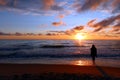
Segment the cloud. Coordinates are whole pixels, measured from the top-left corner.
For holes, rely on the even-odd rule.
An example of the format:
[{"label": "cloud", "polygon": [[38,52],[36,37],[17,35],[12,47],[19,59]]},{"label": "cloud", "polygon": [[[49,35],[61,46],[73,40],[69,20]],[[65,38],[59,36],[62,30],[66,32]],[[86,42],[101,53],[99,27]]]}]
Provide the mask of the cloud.
[{"label": "cloud", "polygon": [[0,0],[0,5],[6,5],[6,1],[4,0]]},{"label": "cloud", "polygon": [[51,9],[51,8],[55,3],[55,1],[53,0],[42,0],[43,4],[44,4],[43,7],[46,11],[47,10]]},{"label": "cloud", "polygon": [[58,21],[60,22],[53,22],[52,25],[57,27],[58,26],[66,26],[66,24],[62,21]]},{"label": "cloud", "polygon": [[113,13],[119,13],[120,11],[120,7],[119,3],[120,5],[120,0],[78,0],[73,4],[73,8],[75,8],[77,12],[82,12],[90,10],[105,10],[109,11]]},{"label": "cloud", "polygon": [[80,31],[84,29],[84,26],[77,26],[69,30],[68,31],[67,29],[65,33],[68,35],[73,35],[80,32]]},{"label": "cloud", "polygon": [[63,7],[58,5],[59,3],[58,1],[58,3],[54,0],[0,0],[0,8],[2,8],[3,10],[3,8],[10,11],[16,11],[17,12],[19,10],[25,12],[30,12],[40,14],[45,14],[54,12],[55,14],[55,10],[57,13],[57,11],[61,11],[65,9]]},{"label": "cloud", "polygon": [[75,30],[79,31],[85,28],[83,27],[85,26],[77,26],[72,29],[72,30],[77,31]]},{"label": "cloud", "polygon": [[75,7],[79,13],[80,12],[90,10],[95,10],[104,3],[108,1],[109,0],[87,0],[79,2],[81,1],[79,0],[77,0],[77,1],[73,7]]},{"label": "cloud", "polygon": [[20,36],[22,36],[24,34],[17,32],[13,35]]},{"label": "cloud", "polygon": [[5,34],[2,32],[0,32],[0,35]]},{"label": "cloud", "polygon": [[43,9],[48,10],[54,10],[57,11],[62,10],[64,9],[56,4],[58,3],[55,3],[55,0],[42,0],[42,1],[44,5],[43,4]]},{"label": "cloud", "polygon": [[89,26],[93,26],[93,23],[97,20],[95,19],[91,20],[86,24]]},{"label": "cloud", "polygon": [[58,33],[64,33],[66,31],[49,31],[47,32]]},{"label": "cloud", "polygon": [[65,35],[65,31],[48,31],[46,35]]},{"label": "cloud", "polygon": [[56,4],[57,5],[52,6],[51,9],[52,10],[59,11],[63,11],[65,9],[61,7]]},{"label": "cloud", "polygon": [[59,22],[53,22],[52,25],[55,26],[66,26],[66,23],[61,20],[65,17],[65,15],[63,14],[59,14],[57,17],[57,19],[61,19],[60,20]]},{"label": "cloud", "polygon": [[112,30],[112,32],[118,32],[116,33],[120,32],[120,20],[118,20],[119,22],[115,25],[114,26]]},{"label": "cloud", "polygon": [[61,12],[63,14],[72,14],[72,13],[77,11],[78,12],[82,12],[90,10],[104,10],[111,11],[113,13],[119,13],[120,11],[120,0],[74,0],[76,1],[72,0],[70,2],[67,0],[68,1],[64,0],[0,0],[0,10],[1,10],[5,9],[9,11],[13,11],[25,13],[34,14],[32,13],[39,15],[50,15],[50,14],[52,15],[56,13],[60,13]]},{"label": "cloud", "polygon": [[91,9],[92,10],[96,10],[101,4],[106,2],[108,0],[86,0],[84,4],[83,5],[80,10],[83,11]]},{"label": "cloud", "polygon": [[118,12],[119,14],[120,10],[120,0],[114,0],[112,4],[112,5],[114,9],[112,12],[114,13]]},{"label": "cloud", "polygon": [[88,25],[89,26],[93,28],[95,28],[94,32],[97,32],[103,29],[107,28],[111,26],[115,29],[115,28],[119,29],[120,25],[120,14],[118,14],[118,15],[110,17],[111,18],[108,18],[96,23],[95,22],[94,24],[95,20],[92,20],[87,23]]},{"label": "cloud", "polygon": [[56,35],[52,33],[47,33],[44,35],[51,36]]},{"label": "cloud", "polygon": [[0,35],[10,35],[12,34],[1,32],[0,31]]},{"label": "cloud", "polygon": [[118,34],[120,34],[120,32],[115,33]]},{"label": "cloud", "polygon": [[111,38],[115,37],[119,37],[116,35],[109,35],[107,34],[103,36],[108,37],[113,37]]},{"label": "cloud", "polygon": [[44,35],[40,33],[37,34],[33,33],[22,33],[18,32],[12,33],[8,33],[0,32],[0,36],[3,36],[1,35],[6,36],[22,36],[27,35],[31,36],[35,35],[33,36],[38,35]]},{"label": "cloud", "polygon": [[59,18],[61,19],[65,17],[65,15],[63,14],[59,14],[58,17]]}]

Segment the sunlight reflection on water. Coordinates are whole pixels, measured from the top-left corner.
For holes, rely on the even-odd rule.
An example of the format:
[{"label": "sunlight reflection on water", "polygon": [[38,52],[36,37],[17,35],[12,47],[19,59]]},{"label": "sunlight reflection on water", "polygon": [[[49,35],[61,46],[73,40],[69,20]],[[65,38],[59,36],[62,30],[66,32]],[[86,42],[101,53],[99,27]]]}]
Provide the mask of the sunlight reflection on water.
[{"label": "sunlight reflection on water", "polygon": [[95,64],[91,61],[93,60],[88,60],[90,59],[86,60],[82,59],[84,60],[76,60],[72,62],[72,65],[83,66],[92,66],[96,65],[101,66],[105,66],[116,67],[120,67],[120,65],[119,60],[115,60],[107,59],[102,59],[98,58],[97,60],[96,58]]},{"label": "sunlight reflection on water", "polygon": [[88,60],[79,60],[75,61],[72,63],[73,65],[86,66],[93,65],[92,61]]}]

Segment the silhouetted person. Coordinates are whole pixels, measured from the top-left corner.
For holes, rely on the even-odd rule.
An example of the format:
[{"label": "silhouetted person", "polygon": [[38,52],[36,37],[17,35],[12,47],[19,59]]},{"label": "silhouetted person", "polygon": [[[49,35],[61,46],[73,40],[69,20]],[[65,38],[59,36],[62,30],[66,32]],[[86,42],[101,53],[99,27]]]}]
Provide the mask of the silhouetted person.
[{"label": "silhouetted person", "polygon": [[91,50],[91,55],[93,63],[95,63],[95,57],[97,57],[97,50],[95,46],[96,45],[92,45]]}]

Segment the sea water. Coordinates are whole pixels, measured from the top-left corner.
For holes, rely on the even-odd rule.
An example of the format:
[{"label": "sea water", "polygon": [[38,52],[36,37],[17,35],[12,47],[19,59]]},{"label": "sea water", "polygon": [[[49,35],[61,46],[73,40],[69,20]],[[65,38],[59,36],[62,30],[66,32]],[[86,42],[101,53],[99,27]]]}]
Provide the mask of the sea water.
[{"label": "sea water", "polygon": [[120,67],[120,40],[0,40],[0,63],[8,63],[25,64],[61,64],[80,65],[78,66],[87,65],[92,65],[92,62],[90,54],[90,49],[93,43],[96,47],[97,49],[97,54],[96,63],[97,65],[106,66]]}]

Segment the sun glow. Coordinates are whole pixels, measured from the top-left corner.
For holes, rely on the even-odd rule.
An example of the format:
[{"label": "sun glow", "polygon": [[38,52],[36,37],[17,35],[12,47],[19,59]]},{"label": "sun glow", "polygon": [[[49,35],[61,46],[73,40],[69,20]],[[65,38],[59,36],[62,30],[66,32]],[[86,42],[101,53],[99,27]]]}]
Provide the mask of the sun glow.
[{"label": "sun glow", "polygon": [[85,37],[81,34],[79,33],[75,35],[75,38],[79,40],[83,40],[84,38]]},{"label": "sun glow", "polygon": [[89,60],[80,60],[76,61],[72,64],[80,66],[90,65],[94,64]]}]

